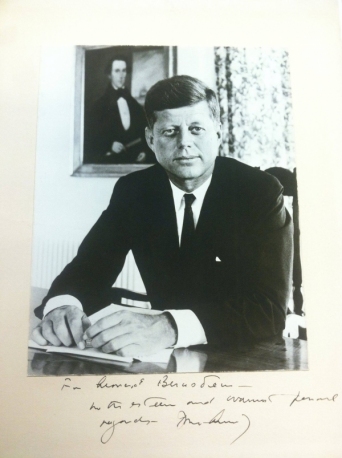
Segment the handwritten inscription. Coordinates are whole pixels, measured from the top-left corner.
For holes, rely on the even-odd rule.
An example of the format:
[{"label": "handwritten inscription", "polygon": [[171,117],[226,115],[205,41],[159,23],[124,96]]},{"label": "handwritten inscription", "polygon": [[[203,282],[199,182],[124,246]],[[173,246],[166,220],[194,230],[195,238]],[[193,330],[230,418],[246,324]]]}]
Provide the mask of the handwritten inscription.
[{"label": "handwritten inscription", "polygon": [[[180,421],[177,424],[177,428],[181,427],[185,425],[194,425],[198,426],[207,425],[239,425],[241,422],[238,420],[230,420],[223,418],[225,414],[225,409],[223,409],[208,421],[193,421],[184,411],[180,411],[179,414]],[[244,414],[240,415],[247,421],[247,423],[244,429],[231,443],[231,445],[243,436],[247,432],[250,427],[251,423],[249,417]]]},{"label": "handwritten inscription", "polygon": [[338,396],[338,394],[336,394],[329,398],[330,397],[323,397],[313,398],[305,396],[301,396],[300,392],[298,392],[298,393],[295,397],[290,404],[291,407],[294,403],[297,403],[307,401],[312,402],[316,401],[318,402],[322,401],[335,402]]},{"label": "handwritten inscription", "polygon": [[222,383],[220,376],[214,375],[210,375],[204,376],[203,381],[200,383],[192,382],[194,383],[179,383],[172,380],[168,375],[164,375],[163,378],[158,381],[157,386],[163,388],[187,388],[189,387],[194,388],[198,387],[202,388],[229,388],[233,386],[233,385]]},{"label": "handwritten inscription", "polygon": [[[224,382],[219,375],[210,374],[190,382],[184,382],[166,375],[149,383],[144,378],[140,378],[134,383],[125,383],[120,376],[120,382],[103,376],[95,384],[95,390],[100,389],[112,397],[104,403],[94,399],[87,408],[99,420],[100,434],[100,441],[104,446],[115,436],[127,428],[144,428],[164,421],[166,417],[170,423],[174,418],[174,426],[176,430],[181,429],[192,431],[198,429],[215,427],[230,432],[223,437],[229,437],[228,443],[232,445],[243,437],[252,426],[258,424],[253,406],[268,406],[273,409],[275,405],[285,408],[298,408],[309,403],[334,404],[338,399],[337,393],[326,396],[310,396],[300,391],[293,393],[272,393],[261,396],[249,394],[254,391],[252,385],[234,385]],[[70,393],[81,390],[81,386],[76,386],[69,377],[64,379],[61,389],[63,393]],[[140,396],[140,387],[151,389],[151,395],[147,397]],[[188,398],[175,395],[178,390],[189,394]],[[205,397],[201,396],[202,389]]]},{"label": "handwritten inscription", "polygon": [[104,375],[96,385],[97,388],[102,388],[100,389],[107,388],[132,388],[130,389],[136,388],[141,385],[144,381],[144,378],[140,379],[140,381],[139,382],[134,384],[120,383],[111,383],[113,384],[107,383],[107,377],[105,376]]},{"label": "handwritten inscription", "polygon": [[[61,390],[68,388],[72,389],[73,390],[80,390],[81,388],[77,386],[72,386],[66,383],[62,386]],[[68,376],[66,379],[65,377],[65,382],[71,382],[71,380]]]},{"label": "handwritten inscription", "polygon": [[251,398],[240,396],[228,396],[227,398],[227,402],[240,403],[244,403],[242,404],[249,403],[263,403],[267,402],[267,399],[260,398],[262,399],[255,398]]},{"label": "handwritten inscription", "polygon": [[158,397],[150,397],[144,400],[144,406],[151,407],[173,407],[177,406],[174,404],[170,404],[162,402],[166,400],[166,398]]},{"label": "handwritten inscription", "polygon": [[111,401],[108,405],[108,409],[111,408],[117,409],[121,409],[121,402],[119,401]]},{"label": "handwritten inscription", "polygon": [[132,421],[133,420],[124,420],[126,419],[115,421],[102,421],[100,427],[105,426],[109,426],[104,432],[101,437],[101,440],[102,444],[106,444],[112,437],[114,433],[115,429],[117,425],[126,425],[134,423],[135,424],[143,424],[148,426],[151,423],[157,423],[157,421],[156,420],[152,420],[144,419],[141,417]]},{"label": "handwritten inscription", "polygon": [[188,400],[187,405],[206,405],[211,404],[214,400],[216,398],[213,398],[209,401],[189,401]]}]

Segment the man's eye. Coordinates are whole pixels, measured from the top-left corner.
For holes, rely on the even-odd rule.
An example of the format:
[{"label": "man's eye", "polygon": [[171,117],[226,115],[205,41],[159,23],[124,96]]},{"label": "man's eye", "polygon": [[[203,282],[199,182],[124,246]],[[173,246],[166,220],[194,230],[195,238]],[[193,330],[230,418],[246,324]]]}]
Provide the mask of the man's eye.
[{"label": "man's eye", "polygon": [[163,134],[166,136],[171,136],[175,133],[175,129],[167,129],[163,131]]},{"label": "man's eye", "polygon": [[204,129],[202,127],[198,126],[195,126],[191,128],[191,132],[196,134],[201,133]]}]

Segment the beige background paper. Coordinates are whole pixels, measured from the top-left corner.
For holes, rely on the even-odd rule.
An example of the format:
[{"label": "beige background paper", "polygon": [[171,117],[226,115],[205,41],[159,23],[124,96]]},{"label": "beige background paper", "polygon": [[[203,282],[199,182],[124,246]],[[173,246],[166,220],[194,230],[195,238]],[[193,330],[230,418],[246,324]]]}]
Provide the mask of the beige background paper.
[{"label": "beige background paper", "polygon": [[[191,457],[342,457],[342,387],[341,352],[342,348],[341,273],[342,74],[341,41],[337,0],[274,0],[156,1],[2,0],[0,4],[0,149],[1,153],[0,292],[0,456],[5,458],[30,457]],[[71,377],[70,388],[62,390],[64,377],[27,378],[26,374],[27,358],[27,332],[33,214],[34,179],[40,56],[42,44],[160,44],[258,46],[286,47],[290,52],[301,219],[302,255],[309,340],[309,372],[232,373],[221,375],[221,382],[232,384],[234,390],[243,385],[251,386],[250,395],[260,398],[273,394],[301,393],[314,399],[339,395],[334,401],[303,401],[290,407],[286,396],[268,404],[234,405],[226,403],[226,388],[200,388],[204,375],[173,375],[172,379],[179,383],[197,383],[195,388],[162,388],[157,386],[160,376],[144,376],[144,382],[137,388],[96,389],[97,376]],[[143,412],[144,417],[159,420],[153,425],[118,425],[113,438],[105,445],[100,442],[100,421],[135,417],[128,413],[105,409],[110,401],[116,400],[128,405],[133,401],[143,400],[148,396],[162,396],[177,405],[177,410],[169,408]],[[228,426],[216,425],[177,427],[177,415],[191,399],[206,401],[215,396],[216,410],[205,407],[189,410],[193,418],[206,420],[223,408],[232,419],[245,414],[252,422],[247,433],[232,445],[233,436]],[[131,384],[139,383],[141,376],[112,376],[110,381]],[[89,411],[93,401],[102,411]]]}]

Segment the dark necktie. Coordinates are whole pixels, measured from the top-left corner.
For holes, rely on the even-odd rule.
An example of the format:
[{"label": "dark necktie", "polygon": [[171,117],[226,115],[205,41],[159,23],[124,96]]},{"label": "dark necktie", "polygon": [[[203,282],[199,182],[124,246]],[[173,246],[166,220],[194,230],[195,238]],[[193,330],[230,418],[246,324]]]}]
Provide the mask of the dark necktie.
[{"label": "dark necktie", "polygon": [[116,110],[117,106],[117,103],[118,99],[123,98],[127,101],[127,91],[123,90],[125,89],[119,88],[121,89],[113,89],[111,93],[110,94],[109,102],[112,109],[115,108]]},{"label": "dark necktie", "polygon": [[184,194],[185,204],[183,225],[181,239],[181,245],[180,247],[181,251],[181,255],[185,258],[191,257],[192,245],[194,237],[195,232],[195,228],[192,209],[192,205],[196,198],[193,194]]},{"label": "dark necktie", "polygon": [[117,89],[116,92],[117,99],[120,99],[118,98],[122,97],[126,99],[127,98],[127,94],[125,90],[120,88],[121,89]]}]

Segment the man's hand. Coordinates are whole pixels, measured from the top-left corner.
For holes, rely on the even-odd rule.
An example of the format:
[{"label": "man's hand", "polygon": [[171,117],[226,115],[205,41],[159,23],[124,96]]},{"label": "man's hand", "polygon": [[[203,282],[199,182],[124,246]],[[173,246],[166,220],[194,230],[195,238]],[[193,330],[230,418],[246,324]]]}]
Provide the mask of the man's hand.
[{"label": "man's hand", "polygon": [[123,144],[119,142],[115,141],[114,141],[112,145],[112,151],[115,153],[121,153],[125,148]]},{"label": "man's hand", "polygon": [[91,324],[85,313],[75,306],[68,305],[57,308],[48,313],[38,326],[33,330],[31,338],[40,345],[48,345],[59,346],[63,345],[68,347],[76,343],[79,348],[83,350],[85,347],[83,336],[84,332]]},{"label": "man's hand", "polygon": [[148,315],[127,311],[119,311],[101,319],[87,329],[84,335],[84,339],[92,338],[92,347],[97,348],[101,348],[103,352],[108,353],[114,352],[121,356],[139,356],[152,354],[171,346],[176,343],[176,331],[169,314],[165,313],[154,315]]}]

